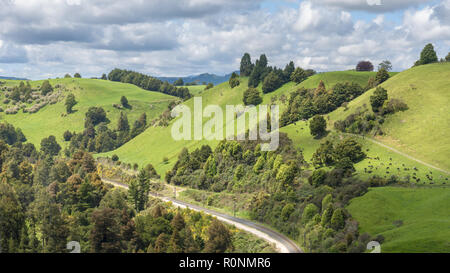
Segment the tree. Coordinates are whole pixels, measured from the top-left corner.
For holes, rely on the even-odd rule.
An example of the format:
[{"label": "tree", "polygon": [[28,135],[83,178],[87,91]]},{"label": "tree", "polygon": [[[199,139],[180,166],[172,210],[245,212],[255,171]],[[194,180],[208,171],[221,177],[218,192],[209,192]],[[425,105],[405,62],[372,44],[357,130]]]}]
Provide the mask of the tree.
[{"label": "tree", "polygon": [[65,141],[70,141],[72,139],[73,135],[69,130],[68,130],[64,132],[63,137]]},{"label": "tree", "polygon": [[307,223],[311,220],[312,220],[315,215],[318,214],[319,210],[317,206],[312,203],[309,203],[304,209],[302,215],[302,219],[303,223]]},{"label": "tree", "polygon": [[370,61],[361,61],[357,64],[356,69],[356,71],[372,71],[374,70],[374,66],[373,65]]},{"label": "tree", "polygon": [[210,89],[214,87],[214,84],[212,83],[208,83],[206,87],[205,86],[205,90],[206,90]]},{"label": "tree", "polygon": [[81,78],[81,75],[79,73],[75,73],[74,76],[76,78]]},{"label": "tree", "polygon": [[65,74],[64,78],[72,78],[70,74],[66,73],[68,74]]},{"label": "tree", "polygon": [[130,107],[129,106],[129,103],[126,97],[124,96],[122,96],[120,100],[122,106],[126,108]]},{"label": "tree", "polygon": [[229,84],[231,88],[233,88],[240,85],[240,82],[237,73],[233,72],[229,80]]},{"label": "tree", "polygon": [[10,248],[9,241],[12,241],[18,244],[20,239],[20,232],[25,224],[25,216],[23,212],[22,206],[18,197],[16,193],[12,187],[5,181],[0,181],[0,250],[7,253],[10,252],[14,252],[13,245]]},{"label": "tree", "polygon": [[380,84],[384,82],[389,79],[390,76],[388,72],[385,68],[380,68],[376,75],[375,81],[376,79],[377,84]]},{"label": "tree", "polygon": [[378,112],[380,108],[388,98],[387,90],[381,87],[377,87],[373,94],[370,98],[370,102],[373,110],[374,112]]},{"label": "tree", "polygon": [[447,62],[450,62],[450,51],[445,58],[446,63]]},{"label": "tree", "polygon": [[261,99],[260,92],[255,88],[250,88],[246,90],[243,95],[243,103],[246,105],[255,105],[255,106],[261,103],[262,101],[262,97]]},{"label": "tree", "polygon": [[116,209],[108,208],[102,208],[94,211],[91,216],[92,226],[90,233],[90,238],[91,248],[92,252],[99,253],[117,253],[121,251],[120,225],[119,221],[120,215],[120,211]]},{"label": "tree", "polygon": [[106,120],[106,114],[105,110],[101,107],[90,107],[86,113],[85,126],[86,129],[90,123],[91,124],[94,126],[102,122],[105,122]]},{"label": "tree", "polygon": [[263,86],[262,87],[263,93],[269,93],[274,91],[280,87],[283,84],[281,79],[278,77],[276,73],[272,71],[266,76],[263,82]]},{"label": "tree", "polygon": [[120,132],[129,132],[130,128],[129,123],[127,117],[127,115],[122,112],[121,112],[119,117],[117,130]]},{"label": "tree", "polygon": [[205,247],[204,251],[207,253],[223,253],[232,246],[232,241],[230,232],[227,227],[218,220],[214,218],[211,223],[210,227],[209,227],[207,232],[208,238],[207,242],[205,243]]},{"label": "tree", "polygon": [[241,60],[240,67],[240,76],[246,77],[250,76],[251,73],[253,69],[254,65],[252,64],[250,55],[247,53],[245,53]]},{"label": "tree", "polygon": [[182,78],[178,78],[174,83],[175,86],[183,86],[184,84],[184,82]]},{"label": "tree", "polygon": [[391,71],[392,69],[392,64],[389,60],[385,60],[381,62],[378,67],[378,70],[385,69],[387,71]]},{"label": "tree", "polygon": [[44,96],[53,91],[53,88],[48,80],[45,80],[42,85],[40,89],[42,95]]},{"label": "tree", "polygon": [[103,80],[107,80],[107,78],[106,74],[102,74],[101,79]]},{"label": "tree", "polygon": [[345,224],[345,217],[342,208],[339,208],[334,211],[332,216],[331,219],[331,227],[336,230],[340,230],[340,229],[344,228]]},{"label": "tree", "polygon": [[283,72],[285,81],[286,82],[290,81],[292,73],[295,71],[295,65],[293,61],[290,61],[289,64],[287,64]]},{"label": "tree", "polygon": [[420,55],[420,58],[418,62],[419,65],[424,65],[426,64],[438,62],[438,58],[433,46],[431,43],[430,43],[425,46]]},{"label": "tree", "polygon": [[148,196],[150,189],[150,180],[146,171],[145,170],[141,170],[138,175],[137,179],[133,180],[130,185],[129,189],[129,193],[130,199],[133,204],[135,209],[138,211],[142,211],[145,207],[148,201]]},{"label": "tree", "polygon": [[310,122],[310,131],[312,136],[318,137],[323,136],[326,132],[326,125],[327,127],[326,120],[322,117],[324,116],[317,115],[315,116],[314,116]]},{"label": "tree", "polygon": [[307,75],[305,71],[305,70],[300,67],[297,67],[293,73],[291,73],[290,80],[298,84],[302,82],[307,79]]},{"label": "tree", "polygon": [[42,139],[41,143],[41,147],[40,149],[44,154],[52,156],[56,156],[59,152],[61,150],[61,146],[57,143],[55,136],[51,135],[49,137]]},{"label": "tree", "polygon": [[77,104],[77,102],[74,95],[71,92],[67,97],[65,103],[67,113],[69,114],[73,112],[72,108]]}]

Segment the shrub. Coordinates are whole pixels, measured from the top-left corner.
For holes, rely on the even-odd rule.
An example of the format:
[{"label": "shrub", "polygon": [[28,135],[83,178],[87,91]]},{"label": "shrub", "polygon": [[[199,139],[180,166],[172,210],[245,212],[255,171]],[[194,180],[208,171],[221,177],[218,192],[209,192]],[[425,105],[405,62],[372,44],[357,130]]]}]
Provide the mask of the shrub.
[{"label": "shrub", "polygon": [[374,66],[373,65],[370,61],[361,61],[357,64],[356,69],[356,71],[372,71],[374,70]]}]

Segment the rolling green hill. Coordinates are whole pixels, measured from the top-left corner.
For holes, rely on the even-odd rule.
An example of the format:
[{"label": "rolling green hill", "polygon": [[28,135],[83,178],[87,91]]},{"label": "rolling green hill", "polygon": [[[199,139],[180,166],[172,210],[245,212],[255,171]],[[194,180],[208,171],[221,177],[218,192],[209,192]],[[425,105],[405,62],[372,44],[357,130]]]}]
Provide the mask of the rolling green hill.
[{"label": "rolling green hill", "polygon": [[[16,114],[12,115],[8,115],[4,112],[0,114],[0,119],[8,122],[21,129],[29,141],[39,147],[42,138],[52,135],[57,137],[58,142],[63,143],[62,135],[67,130],[79,132],[84,129],[84,122],[85,114],[89,107],[96,106],[100,106],[104,108],[110,121],[109,127],[114,128],[117,126],[117,121],[121,111],[123,111],[127,114],[130,125],[144,112],[147,114],[147,120],[150,121],[161,113],[166,110],[170,102],[178,99],[161,93],[143,90],[133,85],[101,80],[70,78],[72,79],[54,79],[49,81],[54,88],[58,84],[66,88],[63,92],[64,97],[57,103],[52,105],[48,105],[41,109],[36,113],[31,114],[20,111]],[[74,108],[75,112],[69,115],[63,116],[66,112],[64,104],[65,96],[71,92],[74,94],[78,103]],[[132,108],[128,109],[120,110],[113,107],[113,104],[120,104],[120,100],[121,96],[126,96]],[[43,81],[30,81],[32,88],[41,85]],[[7,81],[6,86],[14,86],[19,84],[19,81]],[[8,107],[2,102],[0,105],[4,110]],[[3,102],[4,94],[1,95]]]},{"label": "rolling green hill", "polygon": [[450,188],[405,188],[385,187],[371,189],[367,194],[361,197],[353,199],[347,209],[359,222],[361,232],[367,232],[372,235],[381,235],[385,238],[385,242],[381,244],[381,252],[400,252],[404,253],[417,252],[447,252],[450,248],[450,219],[449,215],[450,199]]},{"label": "rolling green hill", "polygon": [[[444,169],[450,171],[450,145],[447,134],[450,128],[450,63],[440,63],[415,67],[399,74],[380,85],[388,91],[388,97],[400,99],[408,105],[409,110],[387,116],[382,127],[384,134],[376,139],[403,152]],[[335,121],[344,119],[365,104],[370,108],[369,98],[375,90],[371,90],[349,103],[346,111],[342,107],[330,114],[330,126]]]}]

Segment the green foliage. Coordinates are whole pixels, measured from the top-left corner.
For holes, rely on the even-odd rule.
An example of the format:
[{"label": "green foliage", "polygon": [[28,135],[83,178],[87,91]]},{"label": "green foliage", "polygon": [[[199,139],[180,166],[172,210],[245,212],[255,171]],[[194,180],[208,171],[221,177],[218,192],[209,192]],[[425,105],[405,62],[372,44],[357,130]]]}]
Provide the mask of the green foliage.
[{"label": "green foliage", "polygon": [[248,88],[244,93],[243,97],[243,101],[244,105],[255,105],[255,106],[261,103],[262,101],[262,97],[261,99],[260,92],[255,88]]},{"label": "green foliage", "polygon": [[345,216],[342,208],[337,208],[339,209],[334,210],[333,214],[331,218],[331,227],[336,230],[338,230],[342,229],[345,225]]},{"label": "green foliage", "polygon": [[90,107],[86,113],[85,126],[86,129],[89,125],[93,125],[93,126],[97,125],[102,122],[106,122],[107,121],[106,114],[105,110],[101,107]]},{"label": "green foliage", "polygon": [[67,97],[65,103],[66,108],[66,112],[69,114],[73,112],[73,108],[77,103],[76,99],[75,98],[74,94],[70,93]]},{"label": "green foliage", "polygon": [[382,68],[383,69],[387,71],[391,71],[392,69],[392,64],[389,60],[385,60],[379,64],[378,68],[379,72]]},{"label": "green foliage", "polygon": [[127,70],[122,70],[117,68],[108,73],[108,78],[110,81],[114,81],[133,84],[143,89],[153,91],[159,92],[170,95],[182,98],[183,99],[190,99],[191,95],[188,88],[182,87],[177,88],[176,86],[172,85],[167,82],[163,82],[156,78],[150,76],[135,72]]},{"label": "green foliage", "polygon": [[42,84],[41,88],[40,89],[42,95],[44,96],[53,91],[53,88],[48,80],[45,80]]},{"label": "green foliage", "polygon": [[319,213],[319,209],[314,204],[310,203],[304,209],[302,215],[302,220],[305,224],[312,220],[314,216],[318,214]]},{"label": "green foliage", "polygon": [[282,83],[283,85],[282,79],[279,78],[276,73],[272,71],[264,78],[262,89],[264,94],[272,92],[281,87]]},{"label": "green foliage", "polygon": [[128,121],[127,115],[125,113],[121,112],[118,122],[117,131],[122,132],[129,132],[130,128]]},{"label": "green foliage", "polygon": [[208,239],[205,244],[205,252],[210,253],[223,253],[228,250],[232,246],[231,235],[228,229],[217,219],[213,219],[211,224],[207,232],[208,236]]},{"label": "green foliage", "polygon": [[41,148],[40,148],[43,153],[47,155],[54,156],[58,155],[59,151],[61,150],[61,146],[57,143],[55,136],[50,135],[49,137],[42,139],[41,144]]},{"label": "green foliage", "polygon": [[295,207],[294,204],[290,203],[284,206],[281,213],[281,217],[283,221],[288,221],[291,214],[295,211]]},{"label": "green foliage", "polygon": [[420,58],[416,64],[421,65],[423,65],[438,62],[438,58],[433,46],[431,43],[430,43],[425,46],[420,55]]},{"label": "green foliage", "polygon": [[182,78],[178,78],[174,83],[175,86],[183,86],[184,84],[184,82]]},{"label": "green foliage", "polygon": [[377,84],[380,84],[384,82],[389,79],[390,76],[389,75],[388,70],[384,69],[386,68],[381,68],[377,73],[375,80],[376,80]]},{"label": "green foliage", "polygon": [[240,76],[247,77],[251,75],[254,65],[252,64],[250,55],[247,53],[245,53],[241,60],[240,67]]},{"label": "green foliage", "polygon": [[79,73],[75,73],[74,76],[74,78],[82,78],[80,74]]},{"label": "green foliage", "polygon": [[128,100],[125,96],[122,96],[120,100],[121,104],[124,108],[128,108],[130,106]]},{"label": "green foliage", "polygon": [[386,100],[388,99],[388,95],[387,90],[381,87],[377,87],[373,95],[373,96],[370,97],[370,103],[374,112],[378,112],[383,105]]},{"label": "green foliage", "polygon": [[317,170],[315,170],[309,179],[309,180],[313,186],[319,186],[323,185],[327,176],[327,172],[325,170],[319,169]]},{"label": "green foliage", "polygon": [[324,116],[317,115],[313,117],[310,122],[310,131],[312,136],[318,137],[323,136],[326,132],[326,120],[322,117]]},{"label": "green foliage", "polygon": [[357,64],[356,69],[356,71],[372,71],[374,70],[374,66],[373,65],[370,61],[361,61]]},{"label": "green foliage", "polygon": [[293,73],[291,73],[290,78],[290,80],[298,84],[302,82],[308,78],[306,71],[300,67],[297,67]]},{"label": "green foliage", "polygon": [[140,211],[144,209],[148,201],[148,196],[150,189],[150,180],[149,175],[145,170],[141,170],[138,175],[137,179],[133,180],[130,185],[129,188],[129,196],[132,203],[136,211]]},{"label": "green foliage", "polygon": [[234,88],[240,85],[239,76],[234,72],[233,72],[229,80],[229,84],[231,88]]}]

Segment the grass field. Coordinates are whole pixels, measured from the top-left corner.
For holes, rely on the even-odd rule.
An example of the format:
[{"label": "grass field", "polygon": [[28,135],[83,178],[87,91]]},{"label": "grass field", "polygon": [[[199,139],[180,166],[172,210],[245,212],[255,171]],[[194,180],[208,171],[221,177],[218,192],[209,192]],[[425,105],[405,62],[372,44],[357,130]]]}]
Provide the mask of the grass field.
[{"label": "grass field", "polygon": [[385,237],[385,242],[381,244],[381,252],[448,252],[450,249],[450,187],[418,188],[405,188],[385,187],[371,189],[366,195],[352,200],[350,204],[347,208],[354,218],[358,220],[361,232],[366,232],[372,235],[381,235]]},{"label": "grass field", "polygon": [[[383,147],[372,142],[367,139],[355,138],[363,147],[363,151],[367,154],[367,158],[355,165],[357,176],[362,179],[366,179],[374,175],[388,178],[394,175],[406,181],[408,176],[410,181],[416,183],[413,177],[419,178],[421,185],[424,181],[427,184],[433,183],[439,185],[444,183],[449,184],[450,175],[440,171],[436,170]],[[311,158],[324,139],[317,140],[311,136],[308,122],[302,121],[298,121],[297,123],[281,128],[281,132],[287,133],[289,137],[293,142],[303,153],[305,159],[311,163]],[[330,138],[343,138],[349,136],[336,132],[330,132]],[[427,173],[433,179],[431,180],[427,178]],[[417,170],[413,170],[416,166]]]},{"label": "grass field", "polygon": [[[403,100],[408,106],[409,110],[391,115],[387,117],[382,127],[385,135],[376,139],[403,152],[444,169],[450,170],[450,144],[448,134],[450,127],[450,63],[440,63],[416,67],[400,73],[381,85],[388,90],[389,98],[395,98]],[[365,104],[370,108],[369,98],[373,93],[373,89],[349,103],[347,112],[340,108],[329,115],[331,127],[333,121],[341,120],[353,113],[359,107]]]},{"label": "grass field", "polygon": [[[121,110],[127,114],[130,125],[144,112],[147,114],[147,120],[150,121],[161,113],[166,110],[169,102],[177,99],[177,98],[157,92],[152,92],[141,89],[133,85],[101,80],[85,79],[55,79],[50,81],[53,87],[57,84],[64,85],[68,91],[64,93],[65,97],[70,91],[74,94],[78,103],[74,108],[75,113],[65,116],[61,115],[66,112],[63,100],[55,104],[46,106],[36,113],[33,114],[20,112],[14,115],[0,114],[0,119],[8,122],[17,127],[21,128],[28,140],[39,147],[41,139],[50,135],[56,135],[58,142],[63,143],[62,135],[67,130],[79,132],[84,129],[84,122],[85,114],[90,106],[99,106],[104,108],[110,121],[109,127],[114,128],[117,126],[117,121]],[[120,104],[120,100],[121,96],[126,96],[132,109],[119,110],[113,107],[113,104]],[[8,81],[7,86],[19,85],[19,81]],[[43,81],[31,81],[32,87],[40,85]]]},{"label": "grass field", "polygon": [[192,86],[184,86],[188,88],[190,92],[193,96],[197,96],[201,94],[204,90],[206,86],[207,85],[196,85]]}]

